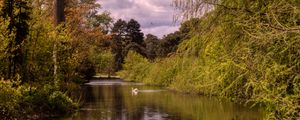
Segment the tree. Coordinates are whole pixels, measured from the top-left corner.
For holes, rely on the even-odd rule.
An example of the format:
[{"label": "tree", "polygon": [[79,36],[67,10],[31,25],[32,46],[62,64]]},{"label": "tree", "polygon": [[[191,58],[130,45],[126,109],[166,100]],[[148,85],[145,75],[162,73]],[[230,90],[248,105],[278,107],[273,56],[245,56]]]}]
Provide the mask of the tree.
[{"label": "tree", "polygon": [[171,53],[176,52],[177,48],[177,47],[181,42],[183,37],[181,33],[178,31],[176,31],[176,32],[168,34],[169,35],[164,36],[160,42],[159,56],[161,57],[165,57],[169,55]]},{"label": "tree", "polygon": [[[65,8],[66,24],[67,26],[65,30],[72,36],[70,40],[64,42],[66,49],[67,50],[63,50],[58,53],[63,55],[63,61],[66,61],[64,64],[65,68],[60,68],[61,71],[68,71],[70,72],[75,71],[76,74],[79,75],[87,73],[82,70],[88,70],[81,67],[88,66],[92,66],[88,64],[92,64],[95,68],[94,69],[98,66],[94,56],[98,56],[108,49],[109,49],[109,45],[111,41],[111,36],[107,34],[111,24],[112,20],[108,12],[101,13],[97,11],[102,7],[94,0],[65,0]],[[68,60],[72,61],[76,66],[74,66],[76,70],[69,65],[71,64],[67,62]],[[69,53],[69,57],[64,55],[66,52]],[[85,62],[89,60],[91,62]]]},{"label": "tree", "polygon": [[[63,22],[65,21],[64,6],[64,0],[55,0],[54,3],[54,24],[57,26]],[[58,45],[57,41],[54,42],[53,53],[53,57],[54,69],[53,73],[54,77],[54,82],[56,86],[57,88],[59,83],[58,76],[58,65],[57,50],[58,52],[57,43]]]},{"label": "tree", "polygon": [[136,20],[132,19],[127,23],[126,21],[119,19],[113,26],[112,31],[113,37],[112,48],[112,52],[114,55],[114,61],[113,65],[114,71],[117,71],[122,69],[122,64],[124,61],[124,59],[127,54],[129,50],[133,50],[145,56],[146,56],[145,48],[143,38],[143,33],[141,32],[140,25]]},{"label": "tree", "polygon": [[130,42],[133,42],[138,44],[141,45],[143,44],[143,38],[144,34],[141,32],[140,25],[136,20],[132,19],[127,23],[127,30],[126,28],[127,35],[129,38]]},{"label": "tree", "polygon": [[147,34],[145,40],[146,49],[147,53],[147,58],[151,60],[155,59],[157,57],[159,48],[159,40],[157,36],[151,34]]},{"label": "tree", "polygon": [[55,25],[59,25],[61,23],[65,21],[65,18],[64,7],[65,9],[64,5],[64,3],[65,5],[64,0],[54,0],[54,15]]},{"label": "tree", "polygon": [[197,33],[201,26],[198,25],[202,22],[201,21],[199,18],[192,18],[188,20],[187,20],[180,25],[179,31],[174,31],[176,32],[165,35],[160,41],[159,39],[159,45],[157,48],[156,53],[156,57],[166,57],[170,54],[176,52],[179,44],[183,42],[185,40],[187,40],[191,38],[191,33]]},{"label": "tree", "polygon": [[4,19],[4,21],[9,21],[8,24],[7,30],[10,37],[6,51],[8,57],[7,60],[8,62],[6,79],[10,79],[16,76],[16,75],[20,75],[23,80],[22,76],[26,75],[25,74],[26,69],[24,65],[24,58],[23,43],[27,41],[25,41],[29,32],[29,26],[28,22],[30,19],[30,10],[31,12],[30,2],[25,0],[7,0],[3,1],[3,7],[1,12],[2,14],[1,15]]},{"label": "tree", "polygon": [[126,31],[127,25],[126,21],[119,19],[118,21],[114,23],[112,30],[113,35],[112,48],[112,53],[114,54],[114,58],[112,66],[115,72],[122,69],[122,64],[124,60],[124,53],[123,55],[124,48],[123,50],[125,43],[124,43],[126,36]]},{"label": "tree", "polygon": [[190,39],[191,38],[189,34],[191,34],[193,32],[200,32],[196,30],[199,30],[201,26],[199,26],[201,22],[201,19],[197,18],[192,18],[182,23],[179,29],[179,32],[182,34],[183,38],[182,38],[183,40],[188,39]]},{"label": "tree", "polygon": [[89,23],[92,25],[90,26],[97,28],[95,27],[100,27],[104,30],[102,31],[107,34],[108,33],[111,26],[110,27],[112,20],[111,16],[110,18],[110,13],[106,11],[101,14],[93,14],[89,20]]}]

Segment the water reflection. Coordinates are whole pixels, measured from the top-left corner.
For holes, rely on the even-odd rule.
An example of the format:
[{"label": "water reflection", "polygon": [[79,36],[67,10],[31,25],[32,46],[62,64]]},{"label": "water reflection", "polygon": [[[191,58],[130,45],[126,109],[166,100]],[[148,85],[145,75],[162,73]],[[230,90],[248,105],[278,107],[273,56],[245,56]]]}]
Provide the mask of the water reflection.
[{"label": "water reflection", "polygon": [[[262,119],[261,113],[256,109],[251,109],[225,101],[220,101],[213,97],[206,97],[194,96],[178,94],[167,91],[163,91],[158,88],[140,85],[124,83],[120,83],[108,85],[107,83],[102,83],[106,85],[99,85],[99,83],[104,81],[97,81],[97,85],[90,84],[86,86],[85,95],[85,102],[84,106],[78,113],[67,119],[82,120],[257,120]],[[132,94],[131,89],[133,88],[138,88],[139,92],[135,95]]]}]

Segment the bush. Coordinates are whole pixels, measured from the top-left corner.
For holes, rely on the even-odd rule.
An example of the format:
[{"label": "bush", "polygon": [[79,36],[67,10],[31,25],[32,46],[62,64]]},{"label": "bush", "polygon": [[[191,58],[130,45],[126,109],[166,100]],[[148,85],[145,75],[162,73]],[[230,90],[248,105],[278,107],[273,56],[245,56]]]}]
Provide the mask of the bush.
[{"label": "bush", "polygon": [[53,114],[63,114],[67,113],[77,106],[76,103],[73,102],[70,97],[60,91],[57,91],[54,86],[50,85],[46,84],[48,85],[44,85],[44,86],[42,89],[38,90],[35,88],[27,88],[27,90],[23,91],[23,98],[22,105],[23,105],[27,112],[34,112],[32,113],[41,112],[50,112]]},{"label": "bush", "polygon": [[[45,85],[41,88],[39,89],[35,87],[32,87],[28,85],[18,85],[15,83],[10,81],[6,81],[2,80],[1,82],[0,80],[0,117],[4,119],[24,119],[28,116],[25,115],[32,114],[37,114],[50,112],[52,114],[48,116],[59,114],[64,114],[69,113],[73,111],[73,109],[77,107],[77,104],[72,101],[70,97],[60,91],[58,91],[51,85]],[[48,117],[46,116],[38,116],[41,117]]]},{"label": "bush", "polygon": [[0,80],[0,113],[0,117],[4,119],[11,119],[18,116],[16,115],[20,114],[19,113],[18,109],[20,108],[19,104],[22,96],[19,89],[16,87],[12,87],[14,86],[13,82],[9,81]]},{"label": "bush", "polygon": [[119,75],[128,80],[137,81],[141,81],[147,73],[148,67],[150,64],[147,59],[136,53],[132,51],[129,51],[126,58],[125,59],[125,64],[123,66],[124,69],[126,69],[126,71],[121,71],[117,73]]},{"label": "bush", "polygon": [[74,103],[67,95],[59,91],[56,91],[52,93],[48,98],[49,104],[51,108],[51,110],[57,112],[62,113],[66,113],[70,111],[70,110],[75,108],[76,105]]}]

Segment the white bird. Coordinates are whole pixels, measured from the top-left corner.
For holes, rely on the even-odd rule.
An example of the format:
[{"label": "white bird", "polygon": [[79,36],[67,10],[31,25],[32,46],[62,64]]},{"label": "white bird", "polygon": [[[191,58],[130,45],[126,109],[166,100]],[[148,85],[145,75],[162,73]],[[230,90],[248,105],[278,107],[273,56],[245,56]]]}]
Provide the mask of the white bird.
[{"label": "white bird", "polygon": [[136,88],[131,88],[132,92],[131,90],[132,94],[137,95],[138,91],[138,89]]}]

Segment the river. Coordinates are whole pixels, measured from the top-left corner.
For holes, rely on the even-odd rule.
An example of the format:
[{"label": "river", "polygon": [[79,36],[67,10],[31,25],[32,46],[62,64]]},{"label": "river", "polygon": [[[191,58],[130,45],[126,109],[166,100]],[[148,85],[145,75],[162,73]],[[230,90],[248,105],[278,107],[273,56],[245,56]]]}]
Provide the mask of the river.
[{"label": "river", "polygon": [[[95,80],[88,83],[84,86],[84,105],[78,112],[65,120],[258,120],[262,119],[262,112],[257,108],[250,108],[224,100],[220,100],[215,97],[199,96],[189,95],[172,92],[158,87],[148,86],[139,83],[127,82],[120,80]],[[132,92],[132,88],[137,88],[138,92]]]}]

